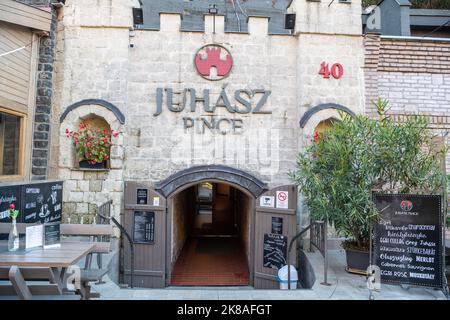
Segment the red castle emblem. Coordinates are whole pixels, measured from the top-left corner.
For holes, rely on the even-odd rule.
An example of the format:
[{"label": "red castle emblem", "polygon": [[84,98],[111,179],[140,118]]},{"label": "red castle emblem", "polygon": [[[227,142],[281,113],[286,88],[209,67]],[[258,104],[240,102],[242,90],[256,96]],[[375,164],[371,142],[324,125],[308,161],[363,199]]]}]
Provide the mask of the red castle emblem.
[{"label": "red castle emblem", "polygon": [[218,45],[206,45],[198,50],[195,56],[195,65],[198,72],[203,78],[210,80],[221,80],[227,76],[230,72],[232,68],[233,64],[233,60],[231,55],[229,51],[223,47]]}]

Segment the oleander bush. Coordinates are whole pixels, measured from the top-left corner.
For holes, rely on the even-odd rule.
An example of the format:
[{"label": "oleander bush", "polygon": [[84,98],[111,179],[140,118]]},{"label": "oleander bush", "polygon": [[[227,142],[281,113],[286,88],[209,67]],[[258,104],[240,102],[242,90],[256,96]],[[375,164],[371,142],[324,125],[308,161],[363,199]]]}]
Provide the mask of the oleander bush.
[{"label": "oleander bush", "polygon": [[426,118],[419,115],[414,115],[399,123],[387,114],[388,102],[380,100],[376,103],[379,117],[375,119],[362,115],[352,117],[347,114],[341,114],[342,121],[336,121],[330,129],[321,135],[315,134],[313,144],[298,156],[297,169],[289,174],[299,187],[313,220],[326,221],[332,224],[339,235],[348,238],[344,243],[344,248],[368,249],[370,236],[370,226],[378,220],[379,214],[372,200],[372,190],[402,193],[416,192],[431,193],[441,192],[447,183],[440,162],[443,153],[433,151],[433,136],[429,130]]}]

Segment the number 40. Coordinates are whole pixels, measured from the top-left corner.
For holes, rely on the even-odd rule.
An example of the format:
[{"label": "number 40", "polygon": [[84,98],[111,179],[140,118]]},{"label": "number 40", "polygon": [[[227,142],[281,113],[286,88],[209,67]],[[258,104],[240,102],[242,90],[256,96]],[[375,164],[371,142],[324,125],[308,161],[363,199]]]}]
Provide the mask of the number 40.
[{"label": "number 40", "polygon": [[329,79],[330,78],[330,74],[336,79],[341,79],[344,74],[344,70],[343,66],[339,63],[332,64],[331,71],[328,63],[322,62],[321,67],[319,73],[321,76],[322,74],[325,79]]}]

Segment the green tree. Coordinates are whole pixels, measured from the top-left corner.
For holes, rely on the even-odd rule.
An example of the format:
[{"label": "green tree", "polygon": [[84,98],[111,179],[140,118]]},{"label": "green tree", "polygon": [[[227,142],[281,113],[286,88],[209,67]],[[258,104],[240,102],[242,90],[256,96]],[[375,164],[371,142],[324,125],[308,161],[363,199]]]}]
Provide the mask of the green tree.
[{"label": "green tree", "polygon": [[446,178],[440,164],[440,154],[433,152],[433,135],[429,132],[426,118],[419,115],[409,116],[405,122],[399,123],[386,114],[388,102],[379,100],[377,104],[379,118],[375,119],[362,115],[354,117],[341,113],[342,120],[337,122],[298,157],[296,170],[290,173],[291,177],[299,187],[313,219],[322,221],[326,220],[333,225],[337,232],[348,239],[344,245],[367,250],[371,224],[377,221],[379,214],[372,201],[372,190],[380,190],[403,193],[416,192],[437,193],[446,185]]}]

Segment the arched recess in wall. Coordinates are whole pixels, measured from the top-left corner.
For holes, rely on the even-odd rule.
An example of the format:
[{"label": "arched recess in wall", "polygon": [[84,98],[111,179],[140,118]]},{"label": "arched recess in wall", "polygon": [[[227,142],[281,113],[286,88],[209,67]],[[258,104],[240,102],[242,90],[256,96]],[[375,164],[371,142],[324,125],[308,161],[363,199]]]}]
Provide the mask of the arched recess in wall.
[{"label": "arched recess in wall", "polygon": [[303,116],[300,121],[300,126],[303,131],[302,135],[306,141],[312,141],[314,134],[315,130],[320,130],[325,131],[328,127],[332,125],[333,121],[337,121],[341,118],[339,112],[343,112],[353,117],[356,115],[353,111],[346,107],[341,105],[332,103],[326,104],[321,104],[314,107],[308,110]]},{"label": "arched recess in wall", "polygon": [[[121,111],[114,105],[104,100],[96,99],[87,99],[75,103],[67,107],[60,117],[59,161],[58,168],[76,168],[76,158],[71,139],[66,137],[66,130],[73,131],[77,131],[81,122],[90,124],[100,129],[109,129],[118,132],[124,132],[125,117]],[[122,169],[124,156],[123,145],[123,133],[116,138],[112,139],[110,151],[110,158],[109,169]]]}]

